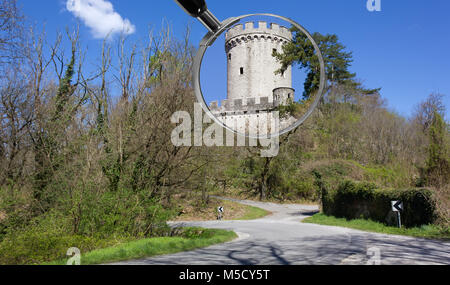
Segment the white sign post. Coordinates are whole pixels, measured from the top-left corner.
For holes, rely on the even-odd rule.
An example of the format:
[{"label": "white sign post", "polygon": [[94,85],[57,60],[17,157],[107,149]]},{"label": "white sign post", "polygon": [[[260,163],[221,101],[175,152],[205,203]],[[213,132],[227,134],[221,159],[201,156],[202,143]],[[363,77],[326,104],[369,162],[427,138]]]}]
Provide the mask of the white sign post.
[{"label": "white sign post", "polygon": [[398,222],[398,227],[401,228],[401,212],[403,209],[403,205],[402,201],[391,201],[392,209],[393,212],[397,212]]},{"label": "white sign post", "polygon": [[219,208],[218,206],[218,220],[222,220],[223,218],[224,207],[220,206]]}]

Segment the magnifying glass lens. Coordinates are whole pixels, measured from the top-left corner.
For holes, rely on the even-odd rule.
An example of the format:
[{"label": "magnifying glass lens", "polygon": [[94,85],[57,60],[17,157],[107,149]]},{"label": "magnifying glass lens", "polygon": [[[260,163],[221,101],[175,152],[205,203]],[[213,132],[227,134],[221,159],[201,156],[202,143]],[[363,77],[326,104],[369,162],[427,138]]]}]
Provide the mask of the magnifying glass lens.
[{"label": "magnifying glass lens", "polygon": [[318,102],[317,97],[320,93],[305,93],[304,84],[307,77],[308,70],[300,68],[300,59],[296,53],[299,51],[298,40],[309,40],[300,28],[278,17],[268,16],[250,16],[244,18],[238,23],[230,27],[208,47],[202,61],[200,79],[203,98],[209,110],[209,114],[213,116],[216,122],[220,123],[233,132],[250,137],[273,136],[296,128],[310,115],[314,106]]}]

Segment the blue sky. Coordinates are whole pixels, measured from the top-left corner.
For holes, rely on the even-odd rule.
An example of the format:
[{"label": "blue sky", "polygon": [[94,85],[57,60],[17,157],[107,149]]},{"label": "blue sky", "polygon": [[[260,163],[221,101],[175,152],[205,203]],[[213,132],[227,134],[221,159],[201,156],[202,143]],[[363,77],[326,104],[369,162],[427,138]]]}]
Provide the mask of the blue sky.
[{"label": "blue sky", "polygon": [[[389,108],[405,116],[409,116],[417,104],[433,92],[446,93],[447,119],[450,108],[450,39],[449,35],[450,21],[450,0],[381,0],[382,12],[369,12],[366,8],[366,0],[316,0],[312,1],[294,0],[231,0],[227,1],[209,0],[208,7],[221,20],[234,16],[252,13],[273,13],[291,18],[300,23],[311,32],[337,34],[344,45],[353,52],[354,62],[351,68],[364,83],[366,87],[373,88],[382,87],[382,97],[387,99]],[[188,16],[171,0],[109,0],[122,21],[128,20],[133,29],[130,39],[145,39],[149,27],[159,30],[164,20],[168,21],[177,37],[184,33],[186,24],[191,24],[191,42],[196,46],[206,32],[203,26]],[[75,15],[66,9],[66,0],[47,0],[43,1],[25,0],[18,0],[29,20],[38,25],[45,23],[47,32],[50,36],[58,30],[62,31],[68,26],[72,26],[78,22]],[[219,93],[223,92],[226,59],[222,45],[208,53],[207,64],[208,70],[204,76],[205,86],[205,93],[212,94],[215,89]],[[81,35],[84,45],[89,47],[88,60],[94,63],[98,57],[102,41],[88,26],[82,25]]]}]

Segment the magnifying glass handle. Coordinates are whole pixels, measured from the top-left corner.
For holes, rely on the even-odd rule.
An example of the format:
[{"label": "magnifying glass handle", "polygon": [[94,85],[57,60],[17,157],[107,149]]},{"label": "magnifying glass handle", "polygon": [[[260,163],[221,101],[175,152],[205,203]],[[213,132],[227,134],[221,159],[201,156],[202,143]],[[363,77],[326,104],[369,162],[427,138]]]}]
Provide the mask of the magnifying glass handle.
[{"label": "magnifying glass handle", "polygon": [[221,26],[221,22],[208,10],[205,0],[175,0],[179,6],[183,8],[189,15],[198,19],[210,32],[214,32],[218,30]]}]

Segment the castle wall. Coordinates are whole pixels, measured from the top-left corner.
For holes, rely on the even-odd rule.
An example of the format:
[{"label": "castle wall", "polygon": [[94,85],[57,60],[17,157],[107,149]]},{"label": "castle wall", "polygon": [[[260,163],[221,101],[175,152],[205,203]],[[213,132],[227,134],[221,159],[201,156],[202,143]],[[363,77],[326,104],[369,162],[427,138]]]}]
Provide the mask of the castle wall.
[{"label": "castle wall", "polygon": [[215,117],[225,125],[238,132],[242,134],[247,134],[253,136],[260,136],[278,132],[290,126],[297,121],[294,117],[284,118],[275,117],[279,113],[271,111],[269,112],[264,112],[248,114],[219,115]]},{"label": "castle wall", "polygon": [[266,135],[279,130],[279,120],[275,119],[272,112],[265,112],[258,114],[252,114],[242,115],[244,114],[235,115],[219,116],[218,119],[224,123],[224,124],[237,132],[254,136],[262,135]]}]

